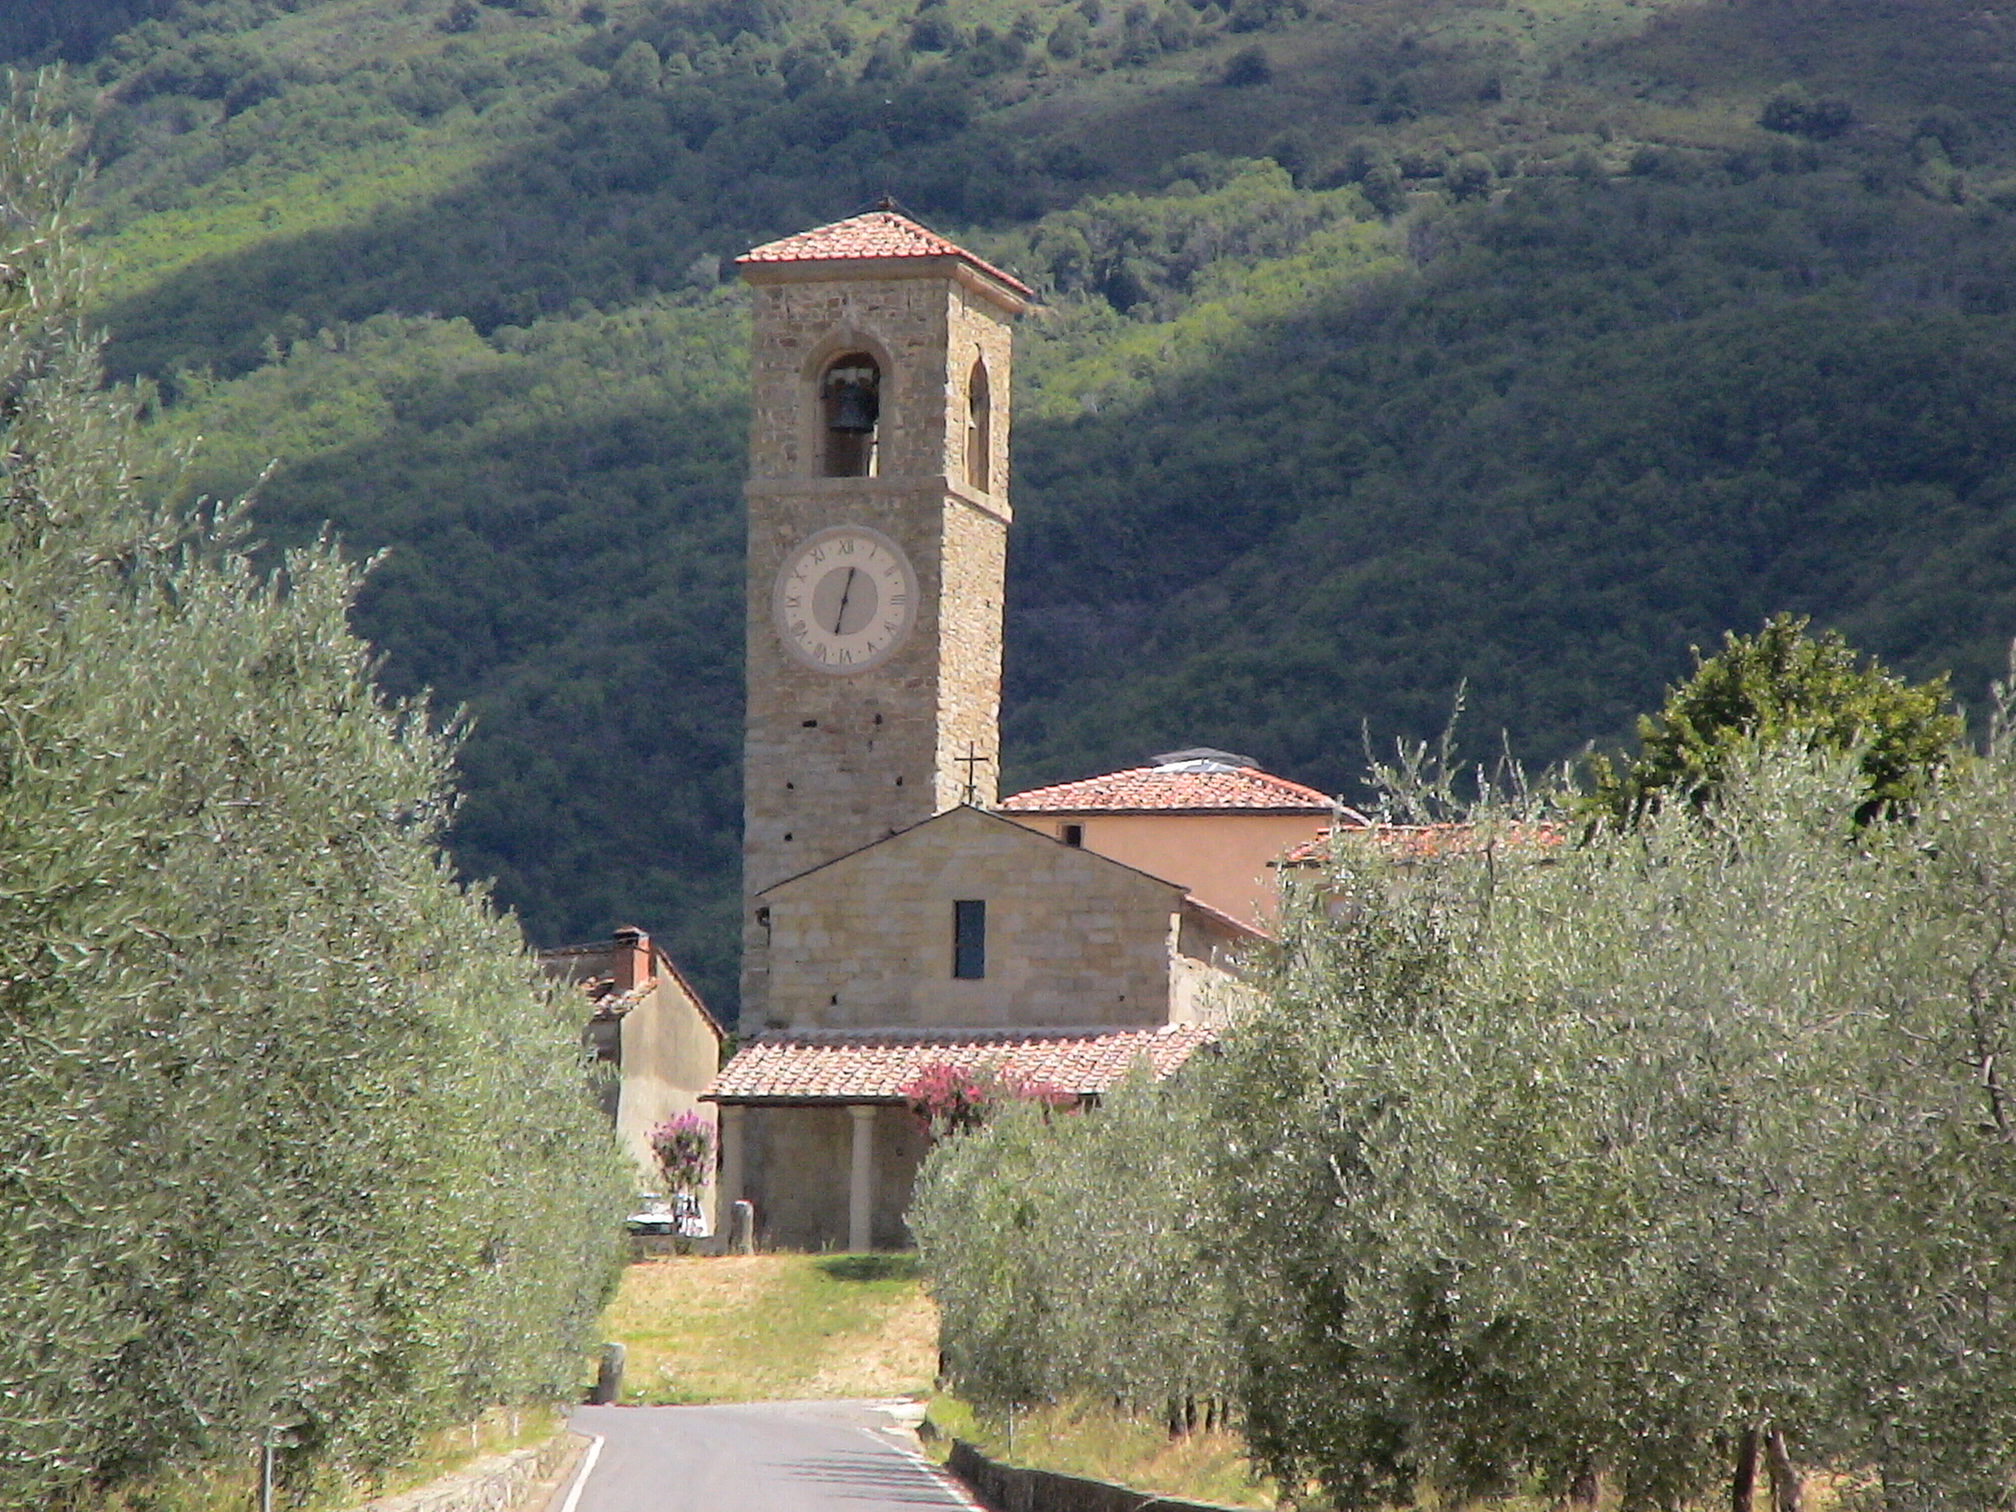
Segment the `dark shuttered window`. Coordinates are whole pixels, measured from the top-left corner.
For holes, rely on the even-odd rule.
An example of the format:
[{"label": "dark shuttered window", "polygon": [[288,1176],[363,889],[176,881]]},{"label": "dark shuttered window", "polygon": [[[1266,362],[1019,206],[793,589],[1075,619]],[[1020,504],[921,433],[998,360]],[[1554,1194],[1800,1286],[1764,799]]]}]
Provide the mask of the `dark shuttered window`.
[{"label": "dark shuttered window", "polygon": [[984,900],[961,900],[954,903],[953,928],[953,976],[959,979],[980,979],[985,977],[986,955],[986,904]]}]

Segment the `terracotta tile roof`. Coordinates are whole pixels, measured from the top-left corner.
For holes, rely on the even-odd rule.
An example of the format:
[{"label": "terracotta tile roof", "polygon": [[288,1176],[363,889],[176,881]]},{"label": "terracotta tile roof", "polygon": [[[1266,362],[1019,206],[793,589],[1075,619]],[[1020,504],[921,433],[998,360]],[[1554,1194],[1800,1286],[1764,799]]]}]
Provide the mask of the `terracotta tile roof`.
[{"label": "terracotta tile roof", "polygon": [[1235,767],[1213,761],[1183,761],[1129,769],[1024,792],[1002,800],[999,807],[1007,813],[1079,813],[1157,811],[1259,811],[1331,814],[1336,806],[1329,797],[1310,787],[1249,767]]},{"label": "terracotta tile roof", "polygon": [[1217,1032],[1195,1024],[1142,1029],[1031,1031],[777,1031],[746,1041],[701,1096],[719,1102],[901,1103],[904,1089],[929,1065],[948,1063],[964,1068],[987,1067],[1007,1078],[1046,1085],[1081,1096],[1108,1091],[1144,1060],[1157,1078],[1171,1075]]},{"label": "terracotta tile roof", "polygon": [[614,969],[625,946],[612,939],[540,949],[536,961],[555,982],[582,990],[592,1007],[594,1020],[621,1018],[662,984],[669,983],[675,992],[688,1000],[716,1038],[725,1038],[726,1031],[694,987],[662,948],[643,936],[643,943],[649,946],[654,975],[627,993],[618,993]]},{"label": "terracotta tile roof", "polygon": [[829,261],[952,257],[965,262],[1032,300],[1035,292],[1016,278],[893,210],[876,210],[760,245],[736,259],[737,265]]},{"label": "terracotta tile roof", "polygon": [[659,984],[655,976],[626,991],[619,991],[615,977],[595,977],[583,980],[575,984],[586,996],[593,1006],[593,1019],[604,1020],[621,1018],[656,990]]},{"label": "terracotta tile roof", "polygon": [[[1368,839],[1402,859],[1416,860],[1466,852],[1481,848],[1473,825],[1447,824],[1409,826],[1382,824],[1346,831]],[[1326,829],[1310,840],[1289,850],[1276,864],[1282,866],[1319,867],[1330,863],[1333,832]],[[1551,849],[1565,842],[1565,832],[1557,825],[1512,826],[1495,837],[1503,844],[1528,844]]]},{"label": "terracotta tile roof", "polygon": [[1268,940],[1274,938],[1267,931],[1248,921],[1244,920],[1204,902],[1193,895],[1186,895],[1183,901],[1183,907],[1228,931],[1256,940]]}]

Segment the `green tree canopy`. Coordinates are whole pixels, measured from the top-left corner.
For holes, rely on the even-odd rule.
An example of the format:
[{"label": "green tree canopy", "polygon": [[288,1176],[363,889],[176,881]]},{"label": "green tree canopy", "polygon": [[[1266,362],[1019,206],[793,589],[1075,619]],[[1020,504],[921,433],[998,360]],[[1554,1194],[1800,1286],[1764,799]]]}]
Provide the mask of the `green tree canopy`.
[{"label": "green tree canopy", "polygon": [[271,1424],[296,1430],[285,1468],[295,1489],[394,1463],[421,1434],[497,1403],[567,1395],[615,1266],[625,1174],[610,1130],[590,1106],[573,1011],[541,981],[515,925],[454,882],[438,841],[450,807],[450,743],[417,705],[387,702],[372,683],[373,653],[346,628],[359,577],[326,539],[261,571],[246,556],[241,508],[182,513],[151,499],[135,471],[134,394],[103,388],[97,350],[76,323],[85,292],[68,231],[71,137],[44,94],[18,84],[0,103],[0,613],[0,1307],[0,1506],[94,1505],[106,1485],[246,1458]]},{"label": "green tree canopy", "polygon": [[1867,777],[1858,754],[1759,745],[1730,757],[1710,824],[1685,803],[1647,809],[1632,831],[1603,827],[1582,847],[1539,843],[1547,810],[1489,800],[1469,812],[1476,841],[1426,864],[1367,840],[1288,913],[1269,1004],[1236,1027],[1221,1071],[1219,1203],[1243,1270],[1235,1323],[1253,1451],[1285,1485],[1315,1481],[1349,1509],[1592,1486],[1599,1472],[1629,1509],[1702,1505],[1719,1479],[1721,1504],[1745,1505],[1761,1450],[1786,1508],[1805,1464],[1866,1485],[1867,1504],[1905,1512],[2016,1505],[2016,1385],[1997,1344],[2012,1302],[2003,1211],[2016,1175],[2003,1062],[2012,1041],[2009,905],[2016,855],[2016,709],[2001,688],[1983,754],[1932,773],[1915,795],[1912,826],[1866,823]]},{"label": "green tree canopy", "polygon": [[1923,790],[1927,778],[1945,763],[1964,726],[1951,704],[1946,675],[1913,686],[1858,653],[1836,632],[1808,636],[1808,619],[1779,613],[1753,637],[1726,633],[1721,651],[1705,659],[1695,647],[1696,670],[1686,682],[1670,690],[1660,714],[1639,720],[1640,752],[1619,763],[1598,755],[1591,760],[1593,810],[1618,823],[1633,823],[1674,795],[1698,809],[1719,793],[1739,752],[1761,745],[1787,745],[1813,752],[1858,752],[1867,787],[1866,819],[1886,805],[1911,803]]},{"label": "green tree canopy", "polygon": [[946,1358],[966,1392],[998,1403],[1082,1391],[1121,1401],[1231,1379],[1254,1460],[1276,1479],[1353,1512],[1512,1495],[1653,1510],[1751,1503],[1750,1489],[1768,1477],[1778,1509],[1796,1509],[1805,1474],[1822,1469],[1889,1512],[2016,1507],[2016,1383],[2001,1347],[2016,1300],[2006,1211],[2016,1189],[2016,1116],[2003,1067],[2015,1046],[2016,702],[2000,688],[1982,753],[1926,773],[1908,824],[1870,824],[1864,750],[1739,743],[1721,768],[1711,816],[1677,801],[1564,846],[1554,794],[1514,788],[1462,810],[1470,840],[1429,858],[1364,835],[1287,903],[1262,1005],[1235,1021],[1200,1082],[1139,1091],[1081,1119],[1003,1119],[931,1156],[912,1217],[944,1313]]},{"label": "green tree canopy", "polygon": [[1210,1139],[1210,1065],[1201,1057],[1174,1079],[1158,1084],[1144,1073],[1129,1077],[1093,1110],[1066,1113],[1039,1096],[1000,1098],[983,1122],[938,1141],[923,1166],[909,1219],[941,1313],[940,1344],[945,1372],[969,1401],[996,1407],[1082,1394],[1160,1413],[1174,1400],[1228,1397],[1235,1367],[1228,1339],[1225,1257],[1213,1251],[1208,1159],[1200,1158]]}]

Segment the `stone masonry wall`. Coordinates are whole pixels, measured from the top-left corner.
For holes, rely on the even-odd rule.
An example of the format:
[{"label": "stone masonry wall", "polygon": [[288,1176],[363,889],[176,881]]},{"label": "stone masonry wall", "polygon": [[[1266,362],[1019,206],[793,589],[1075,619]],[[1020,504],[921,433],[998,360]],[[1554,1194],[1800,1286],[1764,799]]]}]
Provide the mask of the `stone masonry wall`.
[{"label": "stone masonry wall", "polygon": [[577,1464],[589,1441],[585,1436],[564,1430],[543,1443],[479,1460],[462,1470],[417,1489],[364,1504],[355,1512],[530,1512],[537,1497]]},{"label": "stone masonry wall", "polygon": [[[759,1241],[766,1248],[815,1251],[844,1249],[848,1238],[853,1119],[843,1106],[755,1106],[744,1114],[745,1190],[756,1198]],[[928,1140],[907,1109],[894,1106],[877,1107],[872,1139],[874,1183],[871,1205],[871,1245],[878,1250],[908,1249],[911,1241],[903,1220]]]},{"label": "stone masonry wall", "polygon": [[[965,793],[965,754],[978,755],[976,799],[994,800],[1001,656],[1011,339],[1004,312],[961,285],[950,266],[890,270],[871,262],[840,277],[759,282],[755,290],[747,566],[743,1016],[750,1025],[766,1024],[770,935],[756,916],[755,893],[939,812]],[[814,531],[844,523],[874,528],[900,545],[918,578],[919,601],[908,639],[885,662],[844,676],[805,668],[782,648],[772,617],[772,586],[786,555]],[[867,478],[818,477],[822,440],[818,379],[832,356],[868,350],[883,368],[878,476]],[[977,492],[963,484],[967,381],[976,355],[987,362],[992,390],[993,493]]]},{"label": "stone masonry wall", "polygon": [[[775,888],[764,898],[771,920],[770,1018],[795,1028],[855,1029],[912,1027],[1043,1028],[1159,1025],[1169,1020],[1171,921],[1181,902],[1181,889],[975,810],[961,808],[876,847]],[[953,902],[983,899],[987,905],[986,976],[974,981],[952,977]]]},{"label": "stone masonry wall", "polygon": [[1155,1495],[1125,1486],[1028,1467],[992,1462],[963,1440],[955,1440],[946,1467],[989,1512],[1230,1512],[1225,1508]]}]

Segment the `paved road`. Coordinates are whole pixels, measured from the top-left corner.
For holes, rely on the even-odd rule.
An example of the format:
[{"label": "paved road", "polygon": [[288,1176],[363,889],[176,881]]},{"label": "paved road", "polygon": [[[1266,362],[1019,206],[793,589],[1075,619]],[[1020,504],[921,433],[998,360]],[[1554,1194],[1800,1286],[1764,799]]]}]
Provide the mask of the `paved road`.
[{"label": "paved road", "polygon": [[910,1452],[893,1416],[871,1402],[813,1402],[697,1407],[582,1407],[571,1418],[572,1428],[604,1439],[570,1512],[880,1512],[973,1512],[974,1502]]}]

